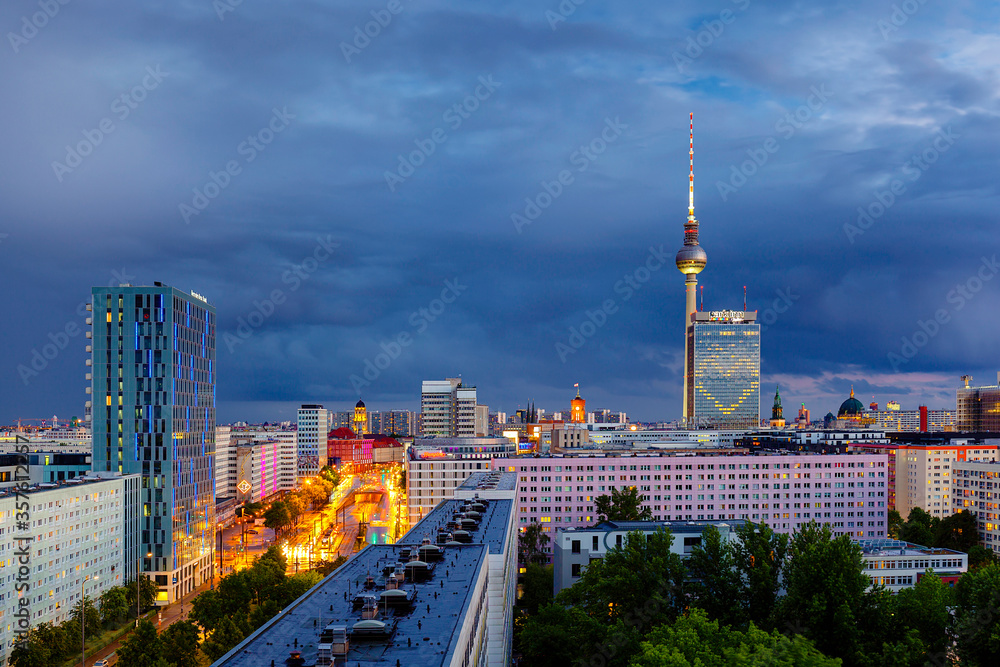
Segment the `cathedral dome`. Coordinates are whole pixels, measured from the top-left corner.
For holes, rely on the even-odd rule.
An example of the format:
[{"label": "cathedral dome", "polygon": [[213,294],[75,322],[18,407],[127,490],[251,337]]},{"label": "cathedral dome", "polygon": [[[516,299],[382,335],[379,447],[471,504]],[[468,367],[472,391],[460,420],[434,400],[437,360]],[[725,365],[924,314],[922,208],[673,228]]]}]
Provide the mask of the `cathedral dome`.
[{"label": "cathedral dome", "polygon": [[842,403],[838,412],[838,418],[842,418],[846,416],[861,416],[864,411],[864,407],[862,403],[854,397],[854,392],[852,387],[850,397]]}]

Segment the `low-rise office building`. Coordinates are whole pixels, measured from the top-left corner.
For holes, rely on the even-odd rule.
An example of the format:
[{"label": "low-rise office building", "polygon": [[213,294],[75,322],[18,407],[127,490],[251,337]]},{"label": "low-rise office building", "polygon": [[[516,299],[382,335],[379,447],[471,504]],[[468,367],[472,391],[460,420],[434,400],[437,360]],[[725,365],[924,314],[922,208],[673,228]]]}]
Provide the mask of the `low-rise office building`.
[{"label": "low-rise office building", "polygon": [[414,525],[430,512],[438,503],[451,497],[457,487],[472,473],[491,470],[490,459],[510,456],[517,452],[517,444],[506,438],[475,437],[471,438],[430,437],[416,439],[409,449],[406,478],[409,525]]},{"label": "low-rise office building", "polygon": [[947,584],[953,586],[968,569],[968,556],[964,553],[948,549],[927,547],[893,539],[878,539],[874,540],[861,540],[864,564],[864,572],[872,581],[873,585],[880,584],[894,592],[911,587],[917,583],[927,570],[931,570]]},{"label": "low-rise office building", "polygon": [[442,503],[394,545],[371,545],[364,549],[213,664],[217,667],[257,667],[271,664],[284,665],[294,650],[306,665],[347,665],[364,667],[377,665],[504,666],[511,664],[512,610],[517,578],[516,476],[488,471],[462,480],[452,499]]},{"label": "low-rise office building", "polygon": [[611,548],[622,548],[630,532],[652,533],[663,528],[668,529],[674,537],[670,551],[684,557],[690,555],[694,548],[702,543],[702,535],[706,527],[715,526],[719,531],[722,541],[726,542],[735,537],[736,529],[747,522],[737,519],[728,521],[660,521],[605,521],[593,527],[581,527],[557,530],[552,540],[554,575],[553,587],[555,594],[577,582],[586,568],[593,561],[603,559]]}]

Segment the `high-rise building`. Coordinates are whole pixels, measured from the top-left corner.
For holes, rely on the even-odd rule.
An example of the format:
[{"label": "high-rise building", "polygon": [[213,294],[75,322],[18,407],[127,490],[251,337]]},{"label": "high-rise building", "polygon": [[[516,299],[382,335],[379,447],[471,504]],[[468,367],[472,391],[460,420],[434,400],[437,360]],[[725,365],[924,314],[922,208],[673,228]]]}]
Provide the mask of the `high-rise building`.
[{"label": "high-rise building", "polygon": [[330,429],[328,422],[328,412],[322,405],[310,404],[303,404],[298,411],[297,432],[297,476],[300,480],[317,475],[319,470],[327,465],[327,435]]},{"label": "high-rise building", "polygon": [[489,420],[489,410],[488,405],[477,405],[475,407],[475,425],[474,436],[479,437],[487,437],[490,435]]},{"label": "high-rise building", "polygon": [[972,376],[963,376],[964,387],[957,389],[957,407],[956,426],[958,431],[973,432],[1000,432],[1000,372],[998,372],[997,384],[990,386],[970,387]]},{"label": "high-rise building", "polygon": [[[215,519],[215,393],[216,309],[199,295],[156,283],[152,286],[97,287],[92,290],[92,396],[93,467],[95,471],[141,475],[141,522],[138,545],[124,544],[126,553],[153,554],[140,565],[159,587],[156,603],[169,604],[212,578]],[[135,558],[125,559],[126,571],[135,567]]]},{"label": "high-rise building", "polygon": [[688,364],[688,405],[686,411],[689,425],[694,424],[701,428],[752,429],[760,426],[760,327],[756,322],[756,311],[699,311],[693,313],[687,336]]},{"label": "high-rise building", "polygon": [[463,385],[461,378],[449,378],[443,381],[423,381],[421,397],[421,425],[420,432],[422,436],[469,437],[476,437],[476,414],[477,396],[476,387]]},{"label": "high-rise building", "polygon": [[417,435],[416,422],[416,413],[408,410],[393,410],[389,411],[368,412],[369,429],[368,433],[399,437],[411,437]]}]

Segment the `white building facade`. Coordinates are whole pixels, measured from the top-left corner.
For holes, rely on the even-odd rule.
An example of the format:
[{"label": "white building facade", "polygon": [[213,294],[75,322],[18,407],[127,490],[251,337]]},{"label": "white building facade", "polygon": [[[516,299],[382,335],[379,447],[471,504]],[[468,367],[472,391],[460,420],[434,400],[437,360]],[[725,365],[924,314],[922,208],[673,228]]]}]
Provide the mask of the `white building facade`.
[{"label": "white building facade", "polygon": [[954,464],[952,472],[951,485],[952,513],[967,510],[975,516],[981,545],[989,549],[996,555],[1000,555],[1000,462],[992,461],[965,461]]},{"label": "white building facade", "polygon": [[[73,606],[79,604],[82,585],[88,598],[96,599],[109,588],[134,581],[137,552],[135,548],[138,530],[138,497],[141,478],[138,474],[103,478],[89,477],[62,483],[38,485],[22,496],[9,489],[0,496],[0,665],[6,665],[12,642],[16,641],[22,596],[29,598],[26,606],[31,628],[43,623],[61,624],[71,617]],[[27,512],[26,526],[18,518],[19,512]],[[19,591],[18,586],[27,585],[27,591]],[[27,554],[18,544],[27,545]],[[31,538],[20,543],[18,538]],[[24,510],[25,494],[28,507]]]},{"label": "white building facade", "polygon": [[296,463],[297,477],[300,481],[318,474],[319,470],[327,465],[327,435],[329,431],[329,412],[321,405],[313,405],[307,404],[301,406],[298,411],[297,432],[297,458]]}]

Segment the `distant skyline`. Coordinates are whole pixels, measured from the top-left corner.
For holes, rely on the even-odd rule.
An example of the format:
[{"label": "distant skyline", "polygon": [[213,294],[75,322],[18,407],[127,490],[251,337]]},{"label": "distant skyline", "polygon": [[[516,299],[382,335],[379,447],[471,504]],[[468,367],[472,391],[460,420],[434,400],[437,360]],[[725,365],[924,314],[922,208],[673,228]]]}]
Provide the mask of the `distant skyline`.
[{"label": "distant skyline", "polygon": [[708,266],[699,276],[706,309],[741,309],[746,284],[749,308],[760,312],[762,415],[768,416],[776,382],[790,418],[803,401],[816,419],[837,408],[853,386],[859,399],[953,409],[961,374],[994,385],[1000,365],[996,158],[1000,153],[1000,5],[983,1],[920,4],[913,14],[895,15],[893,2],[585,2],[564,15],[559,2],[404,2],[386,25],[369,26],[385,2],[241,3],[222,13],[211,5],[120,1],[66,4],[40,28],[29,29],[37,1],[0,5],[0,82],[10,101],[0,109],[0,306],[7,317],[0,331],[0,423],[20,418],[83,415],[86,361],[83,304],[94,285],[161,282],[206,296],[218,310],[218,420],[291,419],[302,402],[346,410],[361,395],[373,409],[417,408],[421,381],[462,374],[492,409],[512,412],[530,398],[548,410],[567,409],[577,381],[589,406],[620,410],[641,421],[674,421],[681,411],[684,290],[674,262],[687,212],[688,113],[695,114],[695,204]]}]

